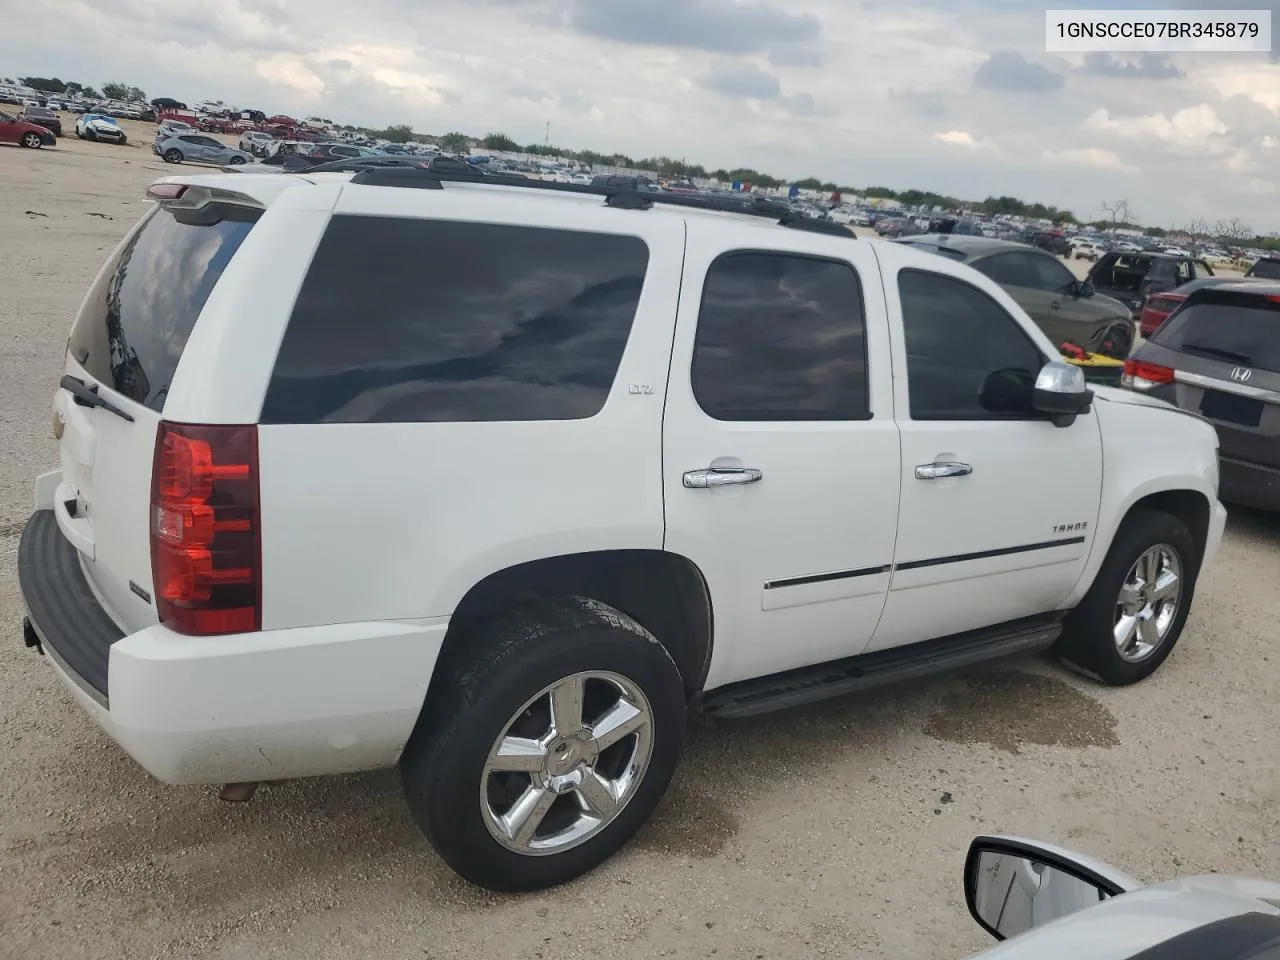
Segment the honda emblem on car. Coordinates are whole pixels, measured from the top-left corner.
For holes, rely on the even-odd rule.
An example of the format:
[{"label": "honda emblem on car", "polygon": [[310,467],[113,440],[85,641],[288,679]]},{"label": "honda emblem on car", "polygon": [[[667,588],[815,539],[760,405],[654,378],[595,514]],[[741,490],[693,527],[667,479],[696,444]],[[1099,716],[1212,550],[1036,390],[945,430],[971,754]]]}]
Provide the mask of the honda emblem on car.
[{"label": "honda emblem on car", "polygon": [[1244,383],[1248,382],[1252,375],[1252,369],[1241,367],[1236,367],[1231,370],[1230,375],[1230,380],[1240,383]]}]

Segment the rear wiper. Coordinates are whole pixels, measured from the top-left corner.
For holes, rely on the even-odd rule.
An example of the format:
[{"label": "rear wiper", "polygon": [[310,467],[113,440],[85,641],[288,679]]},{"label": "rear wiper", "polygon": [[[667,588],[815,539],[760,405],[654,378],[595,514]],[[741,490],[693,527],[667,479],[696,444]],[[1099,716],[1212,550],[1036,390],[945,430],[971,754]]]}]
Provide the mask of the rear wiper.
[{"label": "rear wiper", "polygon": [[69,375],[65,375],[61,378],[59,386],[72,394],[76,403],[82,406],[101,408],[129,422],[136,421],[133,416],[99,395],[98,385],[88,386],[84,381]]},{"label": "rear wiper", "polygon": [[1251,364],[1251,357],[1240,353],[1208,345],[1184,342],[1181,348],[1206,355],[1217,357],[1234,362],[1244,364]]}]

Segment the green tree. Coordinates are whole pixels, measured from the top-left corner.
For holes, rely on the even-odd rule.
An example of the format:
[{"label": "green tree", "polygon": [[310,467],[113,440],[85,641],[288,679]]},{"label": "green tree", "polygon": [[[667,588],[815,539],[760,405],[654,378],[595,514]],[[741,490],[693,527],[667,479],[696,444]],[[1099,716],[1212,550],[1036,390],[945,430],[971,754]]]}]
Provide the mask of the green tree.
[{"label": "green tree", "polygon": [[142,88],[134,86],[128,88],[128,93],[124,100],[135,102],[145,102],[147,99],[146,95]]},{"label": "green tree", "polygon": [[468,147],[469,138],[466,135],[459,132],[449,132],[440,138],[439,142],[439,146],[442,152],[449,154],[457,154],[465,152]]},{"label": "green tree", "polygon": [[486,149],[507,152],[520,152],[520,145],[510,137],[501,133],[489,133],[483,139],[483,144]]},{"label": "green tree", "polygon": [[375,131],[375,136],[393,143],[406,143],[413,139],[414,134],[410,125],[406,124],[399,124],[397,125],[391,125],[380,131]]},{"label": "green tree", "polygon": [[109,99],[120,100],[126,100],[132,88],[125,84],[117,82],[108,82],[103,85],[102,91],[104,96]]},{"label": "green tree", "polygon": [[49,93],[64,93],[67,89],[67,84],[57,78],[31,77],[23,77],[18,80],[22,84],[37,90]]}]

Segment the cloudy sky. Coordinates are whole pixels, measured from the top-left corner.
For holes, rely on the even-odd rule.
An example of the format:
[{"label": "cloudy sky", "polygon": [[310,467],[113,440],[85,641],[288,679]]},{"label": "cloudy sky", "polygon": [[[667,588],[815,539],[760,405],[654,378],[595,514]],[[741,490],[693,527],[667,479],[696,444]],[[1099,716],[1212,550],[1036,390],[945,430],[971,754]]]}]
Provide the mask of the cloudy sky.
[{"label": "cloudy sky", "polygon": [[[548,121],[554,144],[641,156],[665,154],[713,167],[745,165],[791,179],[812,175],[849,184],[923,188],[970,198],[1009,194],[1100,217],[1102,202],[1126,197],[1142,221],[1166,226],[1236,217],[1261,230],[1280,230],[1280,59],[1265,54],[1081,55],[1045,53],[1044,3],[998,0],[219,0],[45,0],[9,6],[0,35],[0,73],[53,76],[97,85],[112,79],[187,101],[216,97],[241,106],[371,125],[406,122],[421,132],[507,133],[522,142],[542,141]],[[1280,33],[1280,1],[1056,0],[1051,7],[1271,8]]]}]

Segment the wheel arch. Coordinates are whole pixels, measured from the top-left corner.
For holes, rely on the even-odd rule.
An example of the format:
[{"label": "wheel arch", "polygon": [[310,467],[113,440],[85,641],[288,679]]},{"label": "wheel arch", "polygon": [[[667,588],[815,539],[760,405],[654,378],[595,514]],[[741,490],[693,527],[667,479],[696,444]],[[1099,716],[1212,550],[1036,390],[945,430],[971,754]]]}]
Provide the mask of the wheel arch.
[{"label": "wheel arch", "polygon": [[445,678],[478,652],[467,648],[468,627],[538,598],[554,596],[584,596],[607,604],[630,616],[656,637],[669,652],[679,669],[688,697],[700,691],[712,660],[713,614],[709,591],[701,571],[691,560],[679,554],[658,550],[631,549],[567,554],[536,559],[494,571],[471,586],[454,610],[427,694],[428,703]]}]

